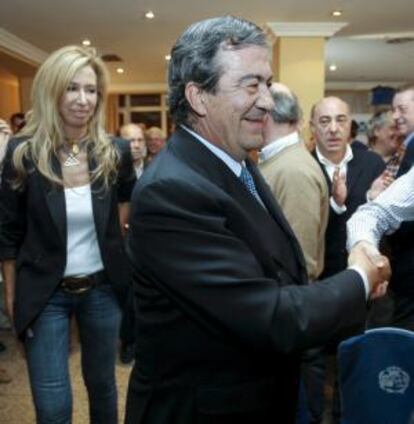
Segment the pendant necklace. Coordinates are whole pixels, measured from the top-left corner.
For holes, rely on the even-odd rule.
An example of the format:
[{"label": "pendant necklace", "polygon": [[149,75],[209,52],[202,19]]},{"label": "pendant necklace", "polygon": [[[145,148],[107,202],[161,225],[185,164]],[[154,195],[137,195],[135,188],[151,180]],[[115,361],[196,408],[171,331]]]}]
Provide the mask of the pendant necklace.
[{"label": "pendant necklace", "polygon": [[77,144],[75,139],[71,139],[67,140],[69,145],[70,145],[70,147],[67,151],[67,145],[65,144],[62,145],[63,150],[67,157],[63,164],[64,167],[68,167],[79,166],[80,162],[78,158],[77,157],[81,150],[81,149],[86,142],[87,138],[82,139],[84,140],[79,140]]}]

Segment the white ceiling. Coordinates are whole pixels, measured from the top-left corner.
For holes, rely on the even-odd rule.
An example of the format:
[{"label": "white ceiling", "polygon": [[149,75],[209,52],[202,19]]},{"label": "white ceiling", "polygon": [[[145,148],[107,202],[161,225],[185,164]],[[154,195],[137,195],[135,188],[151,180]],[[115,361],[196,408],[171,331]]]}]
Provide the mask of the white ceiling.
[{"label": "white ceiling", "polygon": [[[405,82],[414,79],[414,42],[398,45],[389,45],[382,39],[378,39],[377,34],[402,33],[414,33],[414,0],[202,0],[6,0],[1,0],[0,5],[0,27],[46,52],[50,52],[64,45],[80,43],[82,39],[89,38],[100,53],[114,53],[123,58],[122,66],[127,71],[121,76],[114,72],[116,66],[111,64],[112,83],[119,84],[165,83],[166,57],[175,40],[190,23],[200,19],[229,13],[245,17],[261,25],[271,22],[332,22],[336,19],[349,24],[327,42],[326,55],[327,64],[334,62],[339,67],[335,73],[327,71],[327,83],[372,82]],[[143,14],[149,9],[153,10],[156,16],[152,21],[144,20]],[[339,18],[330,17],[333,9],[341,9],[344,14]],[[374,39],[361,39],[357,37],[374,34]]]}]

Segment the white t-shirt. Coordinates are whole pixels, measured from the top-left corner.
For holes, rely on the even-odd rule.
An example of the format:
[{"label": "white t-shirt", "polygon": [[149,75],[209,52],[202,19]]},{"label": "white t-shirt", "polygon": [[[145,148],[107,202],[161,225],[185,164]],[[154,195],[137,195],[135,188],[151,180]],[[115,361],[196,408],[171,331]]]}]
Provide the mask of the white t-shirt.
[{"label": "white t-shirt", "polygon": [[97,239],[92,206],[91,188],[89,184],[87,185],[71,188],[65,188],[64,192],[66,204],[67,224],[67,258],[64,276],[75,276],[88,275],[96,272],[104,268]]}]

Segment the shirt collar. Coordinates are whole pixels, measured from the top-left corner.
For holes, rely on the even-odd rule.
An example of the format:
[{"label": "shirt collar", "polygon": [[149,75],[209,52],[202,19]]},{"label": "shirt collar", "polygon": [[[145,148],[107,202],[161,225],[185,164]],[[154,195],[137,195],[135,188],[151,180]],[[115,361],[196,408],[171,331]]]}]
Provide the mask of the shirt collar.
[{"label": "shirt collar", "polygon": [[405,139],[403,143],[405,147],[407,147],[413,142],[414,138],[414,132],[413,132],[409,134]]},{"label": "shirt collar", "polygon": [[139,178],[140,178],[143,173],[144,169],[144,161],[142,160],[140,164],[138,166],[134,166],[135,171],[137,180]]},{"label": "shirt collar", "polygon": [[299,135],[296,131],[288,135],[275,140],[268,144],[263,148],[259,154],[260,161],[265,161],[271,158],[279,153],[286,148],[299,142]]},{"label": "shirt collar", "polygon": [[187,127],[181,124],[181,127],[186,131],[192,135],[199,141],[217,157],[224,162],[237,177],[241,177],[240,176],[242,168],[242,163],[238,162],[229,155],[223,150],[214,145],[210,142],[205,139],[200,135]]},{"label": "shirt collar", "polygon": [[316,154],[318,159],[324,166],[333,167],[341,167],[349,163],[353,158],[353,153],[351,147],[347,143],[346,150],[344,157],[341,161],[341,162],[337,164],[332,162],[321,153],[321,152],[316,145]]}]

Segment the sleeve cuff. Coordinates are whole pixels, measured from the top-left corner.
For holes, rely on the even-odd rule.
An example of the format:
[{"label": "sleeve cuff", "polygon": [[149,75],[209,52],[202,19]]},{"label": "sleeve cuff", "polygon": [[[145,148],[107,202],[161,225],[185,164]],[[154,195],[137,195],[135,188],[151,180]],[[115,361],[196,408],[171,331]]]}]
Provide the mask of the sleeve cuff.
[{"label": "sleeve cuff", "polygon": [[334,211],[336,213],[339,215],[343,214],[347,209],[346,205],[339,206],[335,201],[331,195],[330,200],[330,205]]},{"label": "sleeve cuff", "polygon": [[360,276],[363,282],[364,288],[365,290],[366,300],[368,300],[370,293],[370,286],[367,274],[366,273],[361,267],[354,265],[347,268],[350,269],[351,269],[357,272]]}]

